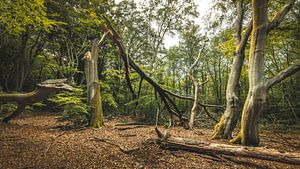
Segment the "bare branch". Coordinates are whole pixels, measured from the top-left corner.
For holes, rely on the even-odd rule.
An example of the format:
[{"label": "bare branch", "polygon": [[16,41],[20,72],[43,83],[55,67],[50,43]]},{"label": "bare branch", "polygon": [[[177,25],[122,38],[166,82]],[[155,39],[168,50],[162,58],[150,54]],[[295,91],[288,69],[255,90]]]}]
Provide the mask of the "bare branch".
[{"label": "bare branch", "polygon": [[266,81],[265,85],[267,89],[267,90],[271,88],[274,85],[280,82],[286,78],[292,75],[298,71],[300,70],[300,59],[299,61],[285,69],[285,70],[282,71],[272,78]]},{"label": "bare branch", "polygon": [[101,46],[101,45],[104,41],[105,38],[109,32],[107,30],[103,35],[101,39],[98,41],[97,45],[100,46]]},{"label": "bare branch", "polygon": [[209,81],[207,80],[203,82],[198,85],[201,86],[207,83]]},{"label": "bare branch", "polygon": [[127,54],[124,46],[122,42],[121,36],[118,33],[113,27],[108,19],[104,16],[102,16],[106,22],[106,27],[105,25],[101,25],[101,28],[104,29],[105,32],[109,32],[110,36],[111,34],[112,39],[117,46],[118,46],[120,54],[124,62],[125,76],[127,84],[131,92],[133,100],[136,98],[134,90],[131,83],[129,75],[130,73],[129,62],[129,58]]},{"label": "bare branch", "polygon": [[289,0],[280,10],[272,19],[273,20],[269,23],[268,28],[267,32],[268,30],[268,32],[272,30],[278,26],[283,20],[286,15],[290,10],[293,6],[296,0]]},{"label": "bare branch", "polygon": [[238,0],[236,1],[237,17],[235,22],[235,26],[236,32],[235,37],[237,41],[237,43],[240,43],[241,39],[242,23],[243,23],[244,13],[243,0]]}]

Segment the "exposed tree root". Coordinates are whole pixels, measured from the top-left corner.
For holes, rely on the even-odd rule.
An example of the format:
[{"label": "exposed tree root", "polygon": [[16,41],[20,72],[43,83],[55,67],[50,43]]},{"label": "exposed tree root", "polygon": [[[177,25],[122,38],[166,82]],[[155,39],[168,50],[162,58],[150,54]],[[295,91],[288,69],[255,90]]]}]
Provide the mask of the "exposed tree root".
[{"label": "exposed tree root", "polygon": [[224,116],[223,114],[219,122],[215,125],[213,133],[211,139],[222,139],[223,137],[223,133],[225,128],[224,123]]},{"label": "exposed tree root", "polygon": [[236,137],[230,140],[230,143],[235,144],[241,144],[241,137],[242,139],[241,134],[240,132]]}]

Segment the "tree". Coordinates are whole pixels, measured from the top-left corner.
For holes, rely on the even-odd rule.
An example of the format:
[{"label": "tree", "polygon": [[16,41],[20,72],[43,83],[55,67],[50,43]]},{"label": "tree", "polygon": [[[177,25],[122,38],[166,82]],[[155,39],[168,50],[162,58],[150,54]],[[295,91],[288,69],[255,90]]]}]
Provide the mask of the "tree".
[{"label": "tree", "polygon": [[264,110],[264,107],[266,104],[267,91],[274,85],[280,82],[289,76],[296,72],[300,70],[300,61],[297,62],[284,70],[270,79],[265,79],[265,65],[264,67],[265,59],[265,49],[268,33],[276,27],[281,23],[285,16],[292,7],[296,0],[289,0],[285,6],[275,15],[270,23],[268,23],[267,15],[268,9],[268,0],[252,0],[252,9],[253,29],[251,39],[251,43],[249,61],[249,89],[247,97],[242,112],[241,127],[239,135],[234,138],[231,142],[239,142],[243,145],[248,145],[257,146],[259,143],[259,133],[258,122],[260,117]]},{"label": "tree", "polygon": [[0,2],[0,18],[1,24],[0,29],[0,35],[7,33],[15,35],[19,35],[29,29],[39,30],[43,29],[44,30],[50,30],[53,25],[55,25],[54,21],[48,19],[47,16],[44,4],[44,0],[18,0],[14,1],[4,0]]},{"label": "tree", "polygon": [[[4,47],[9,46],[10,48],[14,48],[17,52],[13,54],[14,60],[13,65],[10,73],[15,73],[14,84],[14,90],[22,90],[25,81],[29,73],[29,69],[33,64],[33,58],[40,54],[45,43],[39,39],[42,38],[44,33],[52,30],[53,26],[57,25],[58,23],[52,20],[48,19],[45,6],[44,5],[44,0],[21,0],[11,1],[5,0],[0,2],[0,38],[7,39],[11,39],[15,40],[14,45],[2,43],[0,45],[0,49],[1,47],[4,54],[8,55],[12,54],[7,54],[9,50]],[[9,79],[5,77],[8,82]]]},{"label": "tree", "polygon": [[87,99],[91,109],[90,116],[90,121],[89,126],[92,127],[96,128],[100,128],[104,125],[103,122],[103,117],[102,102],[100,89],[98,77],[98,60],[99,46],[103,41],[106,35],[105,33],[101,40],[95,40],[92,46],[92,48],[91,52],[87,52],[84,57],[86,63],[85,64],[86,85],[87,87]]},{"label": "tree", "polygon": [[158,55],[162,46],[164,39],[167,34],[172,34],[176,31],[183,29],[185,24],[189,23],[191,21],[190,17],[194,17],[198,15],[197,10],[196,12],[196,7],[193,1],[188,1],[178,0],[168,1],[164,0],[160,1],[154,0],[150,0],[145,6],[143,11],[146,15],[145,18],[148,23],[154,29],[150,32],[149,30],[147,38],[150,41],[151,53],[149,64],[150,71],[154,68],[154,64],[156,64]]},{"label": "tree", "polygon": [[244,4],[243,0],[236,0],[236,5],[237,17],[235,23],[235,30],[236,50],[235,48],[233,63],[232,62],[229,78],[227,83],[226,94],[226,109],[219,122],[215,127],[212,138],[214,139],[219,138],[231,138],[231,134],[235,127],[239,116],[240,108],[239,103],[240,105],[239,92],[239,85],[240,79],[243,63],[245,56],[245,50],[248,39],[252,30],[252,21],[250,22],[242,37],[242,33],[244,16],[245,9],[244,8]]}]

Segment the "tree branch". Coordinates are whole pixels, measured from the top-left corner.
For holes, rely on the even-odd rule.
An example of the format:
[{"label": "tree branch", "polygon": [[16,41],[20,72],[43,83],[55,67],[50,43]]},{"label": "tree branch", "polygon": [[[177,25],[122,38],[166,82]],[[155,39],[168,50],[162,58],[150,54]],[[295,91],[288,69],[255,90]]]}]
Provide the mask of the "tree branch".
[{"label": "tree branch", "polygon": [[105,32],[109,32],[110,36],[111,34],[112,39],[117,46],[118,46],[120,53],[121,56],[124,62],[125,75],[127,84],[131,92],[134,101],[135,97],[136,98],[134,90],[131,84],[130,78],[129,76],[130,72],[129,63],[128,54],[127,56],[126,51],[121,38],[117,31],[115,30],[109,21],[105,16],[102,16],[106,22],[106,26],[102,25],[101,28],[105,30]]},{"label": "tree branch", "polygon": [[[140,77],[147,81],[159,94],[166,108],[170,114],[174,114],[176,116],[180,119],[180,122],[184,124],[186,120],[182,115],[178,108],[176,107],[175,103],[171,100],[162,87],[146,74],[127,54],[120,36],[110,23],[111,22],[103,16],[103,18],[105,18],[106,24],[107,25],[101,25],[101,29],[106,32],[107,31],[111,32],[109,34],[113,41],[118,47],[120,51],[120,54],[125,63],[125,66],[127,62],[127,67],[128,69],[129,65],[140,75]],[[128,84],[131,84],[129,78],[128,80]],[[129,71],[125,74],[129,76]],[[174,111],[171,106],[173,106],[173,107],[177,112]],[[132,90],[133,92],[133,89],[129,89]]]},{"label": "tree branch", "polygon": [[251,34],[253,26],[253,24],[252,20],[251,20],[248,25],[246,29],[244,34],[243,35],[240,42],[239,47],[237,51],[237,53],[244,53],[245,48],[248,40]]},{"label": "tree branch", "polygon": [[266,81],[265,85],[267,89],[267,90],[271,88],[274,85],[280,82],[286,78],[292,75],[298,71],[300,70],[300,59],[299,61],[285,69],[285,70],[282,71],[272,78]]},{"label": "tree branch", "polygon": [[296,0],[289,0],[280,10],[272,19],[272,20],[269,24],[267,29],[267,33],[268,32],[272,30],[278,26],[283,20],[286,15],[290,10],[294,4]]},{"label": "tree branch", "polygon": [[235,35],[237,42],[238,43],[240,43],[241,39],[242,23],[243,23],[244,13],[243,0],[240,0],[236,1],[237,17],[235,23],[236,34]]},{"label": "tree branch", "polygon": [[203,140],[197,139],[192,139],[179,137],[172,135],[167,129],[163,134],[156,126],[155,130],[158,138],[157,141],[161,148],[169,150],[182,150],[195,153],[210,155],[217,155],[215,154],[226,155],[236,157],[242,157],[258,159],[272,161],[279,162],[287,164],[300,165],[300,153],[282,152],[278,151],[274,149],[269,149],[261,147],[250,147],[231,145],[215,143],[211,143]]}]

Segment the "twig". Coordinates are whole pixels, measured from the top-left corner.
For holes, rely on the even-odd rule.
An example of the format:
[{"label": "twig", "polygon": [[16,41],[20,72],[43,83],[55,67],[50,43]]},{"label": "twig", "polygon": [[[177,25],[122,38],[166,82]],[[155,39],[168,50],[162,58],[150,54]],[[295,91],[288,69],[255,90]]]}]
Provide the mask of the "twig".
[{"label": "twig", "polygon": [[103,142],[108,144],[111,145],[118,147],[120,151],[126,154],[127,154],[139,149],[139,147],[135,147],[130,149],[125,149],[119,145],[115,143],[110,142],[108,141],[113,141],[115,140],[100,138],[96,137],[92,137],[94,138],[91,138],[91,140],[99,142]]}]

